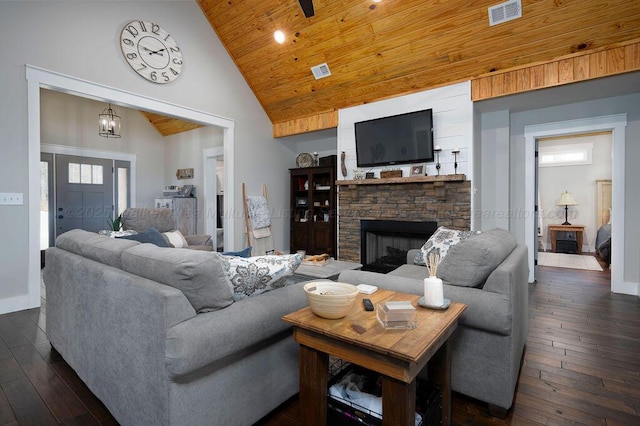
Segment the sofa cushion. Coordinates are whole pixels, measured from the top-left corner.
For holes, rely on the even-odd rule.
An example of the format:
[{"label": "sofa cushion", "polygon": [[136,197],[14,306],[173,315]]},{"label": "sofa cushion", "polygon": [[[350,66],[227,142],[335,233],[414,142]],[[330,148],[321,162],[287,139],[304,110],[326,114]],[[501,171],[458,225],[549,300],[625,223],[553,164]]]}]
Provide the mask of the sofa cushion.
[{"label": "sofa cushion", "polygon": [[74,229],[58,236],[55,243],[57,247],[113,267],[122,269],[121,257],[122,253],[127,249],[140,244],[137,242],[117,239],[87,231],[79,229]]},{"label": "sofa cushion", "polygon": [[482,286],[489,275],[508,255],[516,247],[517,242],[514,236],[506,230],[497,228],[471,237],[458,243],[438,265],[437,275],[446,284],[457,286],[478,287]]},{"label": "sofa cushion", "polygon": [[124,230],[134,230],[138,232],[142,232],[151,227],[155,228],[160,232],[166,232],[176,229],[176,222],[171,209],[165,208],[151,208],[141,207],[139,208],[128,208],[123,212],[121,221]]},{"label": "sofa cushion", "polygon": [[[182,376],[189,380],[198,380],[203,373],[201,368],[216,369],[223,369],[234,362],[241,362],[246,357],[259,352],[286,333],[287,339],[291,339],[291,325],[281,320],[282,316],[309,305],[302,287],[304,283],[297,283],[234,303],[226,309],[199,315],[172,327],[167,331],[166,354],[167,371],[174,377]],[[289,356],[270,354],[264,364],[266,369],[271,369],[274,363],[288,362]],[[249,371],[248,377],[264,374],[273,374],[273,371]],[[286,352],[292,351],[296,354],[297,346],[287,346]],[[237,382],[229,382],[222,386],[235,386]],[[184,376],[194,372],[198,375]],[[184,378],[177,378],[176,381],[184,381]],[[289,365],[297,371],[299,367]]]},{"label": "sofa cushion", "polygon": [[143,232],[130,235],[121,236],[120,239],[125,239],[137,241],[141,243],[148,243],[153,244],[159,247],[169,247],[169,244],[166,238],[157,229],[152,227],[153,228],[149,228]]},{"label": "sofa cushion", "polygon": [[433,251],[439,254],[440,263],[452,248],[453,247],[473,235],[477,235],[478,231],[463,231],[440,226],[421,248],[413,262],[417,265],[427,266],[429,254]]},{"label": "sofa cushion", "polygon": [[141,244],[125,251],[122,256],[122,267],[126,271],[174,287],[182,291],[187,299],[198,313],[221,309],[233,303],[233,296],[230,283],[220,256],[215,253],[183,249],[171,249],[160,248],[152,244]]},{"label": "sofa cushion", "polygon": [[240,300],[246,297],[254,296],[276,288],[283,287],[288,276],[292,275],[302,261],[302,257],[299,253],[290,255],[269,255],[250,257],[246,258],[238,256],[220,256],[223,260],[225,269],[229,277],[234,295],[234,300]]}]

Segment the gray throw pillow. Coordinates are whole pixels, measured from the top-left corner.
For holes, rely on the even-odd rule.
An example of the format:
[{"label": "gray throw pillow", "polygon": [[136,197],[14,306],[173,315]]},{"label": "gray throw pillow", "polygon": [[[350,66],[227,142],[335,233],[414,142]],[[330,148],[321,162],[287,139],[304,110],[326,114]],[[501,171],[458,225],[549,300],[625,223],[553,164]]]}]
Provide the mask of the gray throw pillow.
[{"label": "gray throw pillow", "polygon": [[170,246],[167,240],[164,235],[155,228],[152,227],[143,232],[131,235],[122,236],[117,238],[132,240],[137,241],[141,243],[148,243],[153,244],[157,246],[166,248]]},{"label": "gray throw pillow", "polygon": [[220,256],[215,253],[195,250],[181,249],[164,249],[151,244],[141,244],[125,251],[122,256],[122,264],[125,271],[180,289],[198,313],[213,311],[226,307],[233,303],[233,293],[231,289],[231,285]]},{"label": "gray throw pillow", "polygon": [[517,244],[515,237],[508,231],[497,228],[492,230],[475,235],[455,245],[440,263],[437,272],[437,276],[442,279],[444,284],[469,287],[481,287],[491,273],[513,250]]}]

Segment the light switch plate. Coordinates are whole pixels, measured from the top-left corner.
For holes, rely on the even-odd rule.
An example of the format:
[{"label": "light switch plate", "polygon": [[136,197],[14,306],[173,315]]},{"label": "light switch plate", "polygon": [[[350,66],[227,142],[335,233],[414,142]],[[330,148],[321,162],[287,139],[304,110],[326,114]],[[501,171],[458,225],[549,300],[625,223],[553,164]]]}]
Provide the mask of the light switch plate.
[{"label": "light switch plate", "polygon": [[0,205],[23,205],[23,193],[0,193]]}]

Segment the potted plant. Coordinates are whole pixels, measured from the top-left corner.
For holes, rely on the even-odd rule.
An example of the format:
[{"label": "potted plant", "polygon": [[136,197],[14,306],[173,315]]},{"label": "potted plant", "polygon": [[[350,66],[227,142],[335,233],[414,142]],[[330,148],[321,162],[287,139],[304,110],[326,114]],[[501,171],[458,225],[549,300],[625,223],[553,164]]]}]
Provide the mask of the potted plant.
[{"label": "potted plant", "polygon": [[123,215],[119,215],[117,218],[113,219],[111,215],[109,215],[109,219],[106,220],[109,226],[109,228],[112,232],[119,231],[121,230],[122,226],[121,222],[122,216]]}]

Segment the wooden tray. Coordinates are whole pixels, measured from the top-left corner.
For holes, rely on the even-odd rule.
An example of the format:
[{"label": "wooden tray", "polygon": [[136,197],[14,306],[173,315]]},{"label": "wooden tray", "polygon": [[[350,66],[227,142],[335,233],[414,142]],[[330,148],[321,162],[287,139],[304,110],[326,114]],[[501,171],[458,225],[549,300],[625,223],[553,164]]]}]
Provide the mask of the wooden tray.
[{"label": "wooden tray", "polygon": [[300,263],[304,265],[317,266],[323,266],[327,264],[332,262],[335,259],[331,258],[327,258],[329,259],[321,260],[322,261],[304,260]]}]

